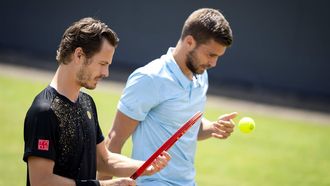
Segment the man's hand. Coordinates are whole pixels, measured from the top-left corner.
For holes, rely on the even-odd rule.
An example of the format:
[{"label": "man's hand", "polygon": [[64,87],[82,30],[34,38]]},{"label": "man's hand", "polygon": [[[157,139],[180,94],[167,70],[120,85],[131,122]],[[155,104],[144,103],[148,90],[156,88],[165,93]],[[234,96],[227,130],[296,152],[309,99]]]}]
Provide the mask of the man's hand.
[{"label": "man's hand", "polygon": [[103,186],[136,186],[136,184],[135,180],[134,180],[130,178],[115,178],[117,179],[109,180],[104,180],[100,181],[100,185]]},{"label": "man's hand", "polygon": [[237,112],[233,112],[233,113],[223,115],[219,117],[217,121],[212,123],[213,128],[212,137],[214,137],[220,139],[225,139],[229,137],[234,130],[235,123],[234,122],[232,119],[234,119],[238,114]]},{"label": "man's hand", "polygon": [[163,169],[163,168],[167,166],[168,162],[171,158],[171,156],[165,151],[157,157],[152,163],[143,173],[143,175],[151,175],[156,173]]}]

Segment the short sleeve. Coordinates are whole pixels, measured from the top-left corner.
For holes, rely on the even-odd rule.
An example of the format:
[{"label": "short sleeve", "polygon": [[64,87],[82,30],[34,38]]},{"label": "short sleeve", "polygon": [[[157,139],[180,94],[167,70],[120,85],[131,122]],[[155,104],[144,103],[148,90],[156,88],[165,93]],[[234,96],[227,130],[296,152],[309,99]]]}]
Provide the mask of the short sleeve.
[{"label": "short sleeve", "polygon": [[95,124],[96,144],[97,144],[101,143],[104,139],[104,137],[101,129],[99,124],[97,111],[95,103],[93,99],[91,99],[93,98],[89,96],[90,99],[92,104],[93,114],[94,112]]},{"label": "short sleeve", "polygon": [[101,143],[104,139],[104,137],[101,129],[98,123],[96,126],[96,144],[97,144]]},{"label": "short sleeve", "polygon": [[55,115],[49,107],[43,108],[40,106],[33,107],[33,105],[29,110],[26,116],[24,124],[24,138],[25,146],[23,159],[26,163],[29,156],[36,156],[54,160],[55,162],[56,153],[55,144],[55,136],[57,124],[57,119]]},{"label": "short sleeve", "polygon": [[158,90],[155,85],[155,83],[151,76],[145,74],[137,71],[136,70],[129,78],[123,93],[121,97],[118,105],[118,109],[123,113],[133,119],[140,121],[144,120],[144,119],[151,108],[158,104],[159,97]]}]

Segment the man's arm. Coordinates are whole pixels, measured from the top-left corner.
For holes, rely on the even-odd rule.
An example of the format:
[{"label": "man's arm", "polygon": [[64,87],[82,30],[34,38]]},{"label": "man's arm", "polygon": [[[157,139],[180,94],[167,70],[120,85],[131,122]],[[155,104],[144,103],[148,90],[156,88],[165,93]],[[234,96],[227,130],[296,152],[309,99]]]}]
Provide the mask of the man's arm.
[{"label": "man's arm", "polygon": [[[101,173],[105,173],[108,175],[110,175],[118,177],[128,177],[132,175],[144,162],[145,161],[140,161],[131,159],[120,154],[110,152],[106,147],[103,141],[97,145],[97,168]],[[170,157],[167,152],[163,152],[160,156],[156,158],[152,164],[152,165],[147,168],[143,174],[146,175],[150,175],[155,173],[159,171],[165,167],[170,159]]]},{"label": "man's arm", "polygon": [[[30,180],[30,184],[33,186],[45,186],[43,185],[52,186],[57,186],[59,185],[64,186],[76,186],[76,184],[75,180],[53,174],[54,161],[49,159],[33,156],[32,156],[28,158],[28,165]],[[100,185],[103,186],[114,186],[119,184],[125,186],[133,186],[135,185],[135,181],[129,178],[116,178],[118,179],[110,180],[105,180],[99,181]],[[94,182],[98,182],[97,180],[93,180]]]},{"label": "man's arm", "polygon": [[111,130],[110,131],[106,140],[106,146],[111,152],[120,153],[124,144],[129,137],[134,131],[139,123],[139,121],[132,119],[124,114],[120,111],[118,110]]},{"label": "man's arm", "polygon": [[218,120],[213,122],[206,119],[207,118],[202,118],[202,122],[199,131],[198,136],[198,140],[202,140],[207,139],[211,137],[214,137],[220,139],[224,139],[228,138],[233,131],[235,126],[233,121],[232,119],[236,117],[239,114],[236,112],[232,112],[234,113],[227,114],[220,116]]},{"label": "man's arm", "polygon": [[28,159],[28,165],[30,182],[32,186],[40,186],[44,185],[55,186],[59,185],[68,186],[74,186],[76,185],[74,180],[60,176],[53,174],[54,161],[49,159],[34,156],[30,156]]},{"label": "man's arm", "polygon": [[[120,153],[123,146],[125,142],[128,138],[134,131],[139,122],[130,118],[118,110],[111,130],[106,141],[106,146],[103,142],[97,145],[98,161],[98,179],[108,179],[112,176],[130,176],[145,162],[131,159],[116,153]],[[163,152],[146,170],[143,174],[148,175],[154,174],[162,169],[166,166],[168,161],[171,159],[169,154],[167,152]]]},{"label": "man's arm", "polygon": [[104,141],[97,145],[97,168],[99,172],[107,173],[109,175],[120,177],[128,177],[132,174],[133,174],[136,169],[141,165],[142,165],[142,162],[136,160],[130,159],[122,155],[114,153],[112,153],[106,149],[106,147]]},{"label": "man's arm", "polygon": [[[109,133],[108,136],[105,141],[106,148],[115,153],[121,153],[122,148],[126,141],[132,133],[133,133],[139,122],[130,118],[118,110],[115,117],[112,128]],[[98,179],[110,179],[113,177],[107,171],[103,171],[103,169],[99,169],[97,175]]]}]

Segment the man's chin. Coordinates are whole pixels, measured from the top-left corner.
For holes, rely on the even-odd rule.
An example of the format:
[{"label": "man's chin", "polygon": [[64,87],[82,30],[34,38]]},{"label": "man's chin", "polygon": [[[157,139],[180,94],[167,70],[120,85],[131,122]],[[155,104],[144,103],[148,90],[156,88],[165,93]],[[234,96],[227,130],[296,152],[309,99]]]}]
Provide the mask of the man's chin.
[{"label": "man's chin", "polygon": [[96,88],[97,84],[96,82],[95,84],[91,85],[92,84],[88,85],[84,85],[83,87],[89,90],[94,90]]},{"label": "man's chin", "polygon": [[205,71],[205,69],[201,70],[199,70],[194,73],[196,74],[203,74]]},{"label": "man's chin", "polygon": [[96,79],[95,82],[91,82],[91,84],[88,84],[88,88],[86,87],[84,87],[90,90],[94,90],[97,86],[98,83],[100,79]]},{"label": "man's chin", "polygon": [[89,90],[94,90],[96,87],[97,86],[93,87],[89,86],[87,87],[88,86],[83,87]]}]

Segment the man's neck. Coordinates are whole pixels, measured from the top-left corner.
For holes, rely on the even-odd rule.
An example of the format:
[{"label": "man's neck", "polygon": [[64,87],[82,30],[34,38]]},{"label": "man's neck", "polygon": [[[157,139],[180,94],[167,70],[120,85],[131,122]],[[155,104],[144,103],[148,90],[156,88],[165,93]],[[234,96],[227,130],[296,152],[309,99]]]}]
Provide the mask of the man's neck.
[{"label": "man's neck", "polygon": [[60,65],[57,70],[50,84],[50,86],[57,90],[58,93],[66,97],[73,102],[76,102],[78,98],[80,89],[81,88],[77,83],[75,80],[75,75],[70,68],[70,67],[62,65]]}]

